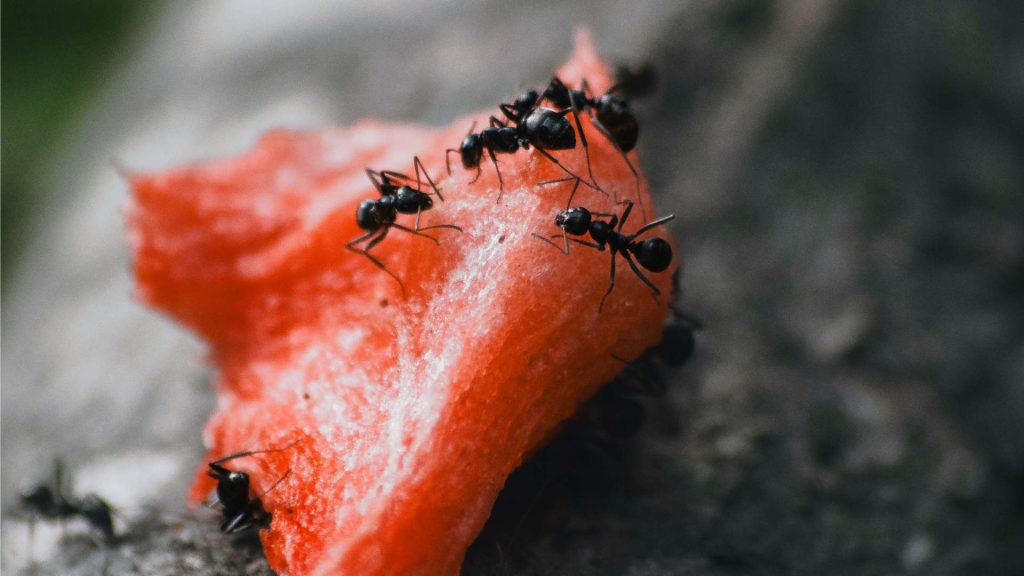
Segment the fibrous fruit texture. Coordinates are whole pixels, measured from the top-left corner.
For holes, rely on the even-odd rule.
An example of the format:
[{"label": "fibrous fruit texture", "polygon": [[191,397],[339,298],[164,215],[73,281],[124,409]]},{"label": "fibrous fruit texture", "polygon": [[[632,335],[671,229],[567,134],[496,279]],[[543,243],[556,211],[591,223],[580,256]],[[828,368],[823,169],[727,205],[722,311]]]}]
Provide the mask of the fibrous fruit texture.
[{"label": "fibrous fruit texture", "polygon": [[[457,574],[467,547],[482,527],[507,476],[624,365],[612,356],[635,357],[658,340],[667,309],[673,268],[650,276],[663,293],[660,303],[620,260],[616,288],[599,314],[597,305],[609,284],[609,253],[574,244],[568,256],[530,234],[557,235],[553,217],[565,207],[572,183],[538,184],[566,174],[532,149],[499,156],[505,191],[499,205],[496,173],[485,155],[480,179],[458,165],[446,176],[444,150],[459,145],[473,121],[484,127],[495,107],[440,128],[362,122],[353,127],[319,132],[277,131],[267,134],[249,151],[236,157],[153,174],[130,175],[132,193],[127,215],[139,298],[190,328],[208,343],[210,358],[217,368],[217,409],[204,432],[210,460],[240,450],[288,448],[231,461],[231,467],[250,473],[254,490],[274,519],[260,534],[269,563],[280,574]],[[361,234],[353,214],[361,200],[379,198],[363,171],[367,167],[413,173],[412,156],[418,155],[446,198],[422,215],[423,225],[453,223],[465,230],[432,230],[440,244],[396,230],[372,251],[407,286],[405,295],[395,280],[344,244]],[[606,193],[581,186],[572,204],[600,212],[622,213],[614,198],[637,201],[634,178],[620,154],[583,113],[595,178]],[[582,33],[574,56],[557,74],[574,87],[585,77],[598,94],[610,86],[609,74]],[[584,151],[578,147],[553,153],[569,170],[587,177]],[[213,486],[202,463],[190,496],[193,503],[205,499]],[[623,231],[629,233],[644,223],[638,207]],[[646,183],[641,184],[644,205],[652,212]],[[412,227],[414,216],[399,216],[399,222]]]}]

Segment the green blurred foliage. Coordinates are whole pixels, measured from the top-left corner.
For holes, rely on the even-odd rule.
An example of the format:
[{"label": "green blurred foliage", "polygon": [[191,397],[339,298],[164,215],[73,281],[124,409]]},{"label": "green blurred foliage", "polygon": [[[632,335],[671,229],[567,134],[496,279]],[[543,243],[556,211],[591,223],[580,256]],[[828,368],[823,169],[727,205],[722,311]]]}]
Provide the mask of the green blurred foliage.
[{"label": "green blurred foliage", "polygon": [[20,0],[2,2],[2,52],[0,58],[2,69],[2,203],[2,276],[6,284],[24,244],[33,210],[41,199],[44,175],[65,132],[73,126],[122,53],[127,33],[143,12],[154,9],[154,3],[133,2],[129,0],[49,0],[43,1]]}]

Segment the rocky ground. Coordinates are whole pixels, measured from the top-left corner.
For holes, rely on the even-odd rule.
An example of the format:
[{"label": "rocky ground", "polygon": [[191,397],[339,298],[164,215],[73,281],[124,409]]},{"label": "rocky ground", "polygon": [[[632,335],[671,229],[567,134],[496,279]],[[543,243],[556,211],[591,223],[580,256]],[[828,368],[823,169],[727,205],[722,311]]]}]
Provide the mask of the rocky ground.
[{"label": "rocky ground", "polygon": [[[568,52],[573,25],[588,23],[607,56],[651,61],[662,75],[659,90],[640,105],[642,161],[663,212],[673,212],[684,265],[682,305],[703,321],[694,362],[680,369],[654,368],[669,384],[666,397],[646,400],[647,420],[636,438],[597,445],[567,432],[513,477],[465,564],[464,575],[1024,574],[1024,259],[1024,15],[1016,2],[877,3],[855,0],[733,1],[605,3],[587,7],[536,2],[504,15],[499,3],[449,4],[422,14],[372,13],[355,1],[324,13],[298,2],[288,14],[247,14],[230,2],[171,4],[139,36],[135,53],[46,175],[54,192],[39,205],[38,235],[3,300],[3,569],[45,574],[269,574],[256,545],[220,536],[212,512],[186,513],[182,504],[185,485],[201,454],[199,430],[213,402],[199,346],[164,320],[132,303],[117,208],[126,193],[108,159],[146,170],[238,150],[271,125],[325,125],[369,116],[438,123],[508,97],[525,84],[542,82]],[[31,540],[14,498],[20,485],[43,478],[59,453],[78,474],[77,489],[96,491],[120,508],[121,543],[104,547],[77,522],[62,529],[41,522]]]}]

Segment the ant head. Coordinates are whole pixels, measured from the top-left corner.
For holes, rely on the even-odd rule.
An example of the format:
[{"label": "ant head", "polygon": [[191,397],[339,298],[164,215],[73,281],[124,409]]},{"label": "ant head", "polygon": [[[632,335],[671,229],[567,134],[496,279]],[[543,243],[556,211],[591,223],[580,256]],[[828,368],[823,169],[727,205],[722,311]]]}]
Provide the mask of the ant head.
[{"label": "ant head", "polygon": [[47,506],[55,500],[53,491],[46,484],[41,484],[29,491],[20,495],[21,502],[29,507],[40,508]]},{"label": "ant head", "polygon": [[666,269],[672,261],[672,248],[664,239],[655,237],[647,239],[637,245],[634,251],[637,261],[645,268],[653,272],[660,272]]},{"label": "ant head", "polygon": [[459,150],[461,161],[465,169],[471,169],[479,166],[483,153],[484,148],[481,134],[469,134],[463,141]]},{"label": "ant head", "polygon": [[525,131],[527,139],[538,147],[547,150],[564,150],[576,148],[576,138],[574,130],[568,118],[553,110],[545,108],[537,108],[525,119]]},{"label": "ant head", "polygon": [[399,212],[405,214],[414,214],[420,211],[425,211],[430,209],[433,205],[432,199],[426,194],[408,186],[403,186],[397,189],[395,196],[395,209]]},{"label": "ant head", "polygon": [[591,221],[591,214],[586,208],[577,207],[559,213],[556,217],[555,224],[569,234],[576,235],[581,235],[586,234],[590,227]]}]

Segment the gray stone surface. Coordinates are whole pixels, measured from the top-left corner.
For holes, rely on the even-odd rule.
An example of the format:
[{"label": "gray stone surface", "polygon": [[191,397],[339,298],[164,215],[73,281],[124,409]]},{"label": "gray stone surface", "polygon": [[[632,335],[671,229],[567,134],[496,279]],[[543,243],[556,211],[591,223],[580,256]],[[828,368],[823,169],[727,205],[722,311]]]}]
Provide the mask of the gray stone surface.
[{"label": "gray stone surface", "polygon": [[3,508],[12,511],[18,487],[46,476],[53,456],[62,454],[77,473],[76,490],[98,492],[118,505],[125,541],[109,550],[96,544],[83,525],[39,526],[30,552],[26,525],[15,512],[4,514],[3,570],[21,571],[29,555],[39,561],[30,571],[49,574],[208,574],[267,573],[257,550],[221,537],[209,512],[185,513],[183,491],[201,453],[199,430],[213,404],[200,344],[167,321],[133,303],[119,212],[126,191],[110,161],[136,169],[155,169],[242,150],[269,126],[342,124],[364,117],[440,124],[542,82],[570,50],[572,27],[588,23],[606,56],[652,61],[663,75],[660,91],[640,105],[642,161],[663,212],[675,212],[684,268],[682,305],[705,322],[694,364],[662,375],[671,383],[667,398],[647,401],[648,419],[638,438],[597,449],[566,434],[515,477],[467,559],[464,574],[1012,574],[1024,572],[1024,220],[1024,19],[1016,2],[873,3],[851,0],[536,3],[409,3],[400,10],[361,3],[270,2],[263,9],[228,1],[171,3],[138,33],[135,51],[53,165],[51,194],[39,208],[39,234],[3,301]]}]

